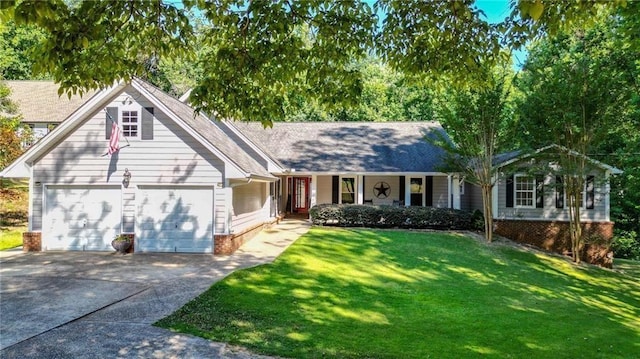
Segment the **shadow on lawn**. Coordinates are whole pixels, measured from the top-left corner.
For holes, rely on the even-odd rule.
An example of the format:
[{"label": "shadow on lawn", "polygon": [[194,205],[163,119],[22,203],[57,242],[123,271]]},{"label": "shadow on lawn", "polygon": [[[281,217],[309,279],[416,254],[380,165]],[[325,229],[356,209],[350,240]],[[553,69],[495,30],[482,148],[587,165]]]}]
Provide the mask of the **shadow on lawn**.
[{"label": "shadow on lawn", "polygon": [[639,285],[603,269],[577,267],[558,258],[485,244],[461,236],[408,231],[328,230],[315,229],[303,237],[272,265],[236,273],[208,291],[203,302],[192,302],[160,324],[187,323],[187,330],[212,339],[243,345],[264,353],[298,357],[406,357],[423,358],[428,356],[456,358],[479,354],[496,357],[565,357],[581,356],[590,350],[603,356],[628,354],[638,347],[627,339],[637,337],[640,302]]}]

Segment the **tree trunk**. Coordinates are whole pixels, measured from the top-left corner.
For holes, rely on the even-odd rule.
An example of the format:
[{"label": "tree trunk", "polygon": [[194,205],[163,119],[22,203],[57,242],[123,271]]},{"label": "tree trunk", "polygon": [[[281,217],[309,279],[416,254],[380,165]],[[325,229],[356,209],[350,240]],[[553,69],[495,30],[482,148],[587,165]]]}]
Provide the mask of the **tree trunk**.
[{"label": "tree trunk", "polygon": [[490,243],[492,242],[493,236],[493,224],[492,201],[492,185],[482,185],[482,194],[484,213],[485,239]]},{"label": "tree trunk", "polygon": [[582,247],[582,231],[580,217],[581,198],[583,183],[580,179],[573,177],[569,177],[567,180],[567,195],[570,221],[569,228],[571,244],[572,258],[575,263],[581,263],[580,254]]}]

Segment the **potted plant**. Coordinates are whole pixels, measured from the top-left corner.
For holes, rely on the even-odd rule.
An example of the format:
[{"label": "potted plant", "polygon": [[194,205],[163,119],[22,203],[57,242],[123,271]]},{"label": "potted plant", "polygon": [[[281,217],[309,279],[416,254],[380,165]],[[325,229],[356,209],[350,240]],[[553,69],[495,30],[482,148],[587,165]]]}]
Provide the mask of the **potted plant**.
[{"label": "potted plant", "polygon": [[111,243],[114,249],[118,252],[123,254],[127,253],[132,244],[132,240],[129,235],[121,234],[117,234]]}]

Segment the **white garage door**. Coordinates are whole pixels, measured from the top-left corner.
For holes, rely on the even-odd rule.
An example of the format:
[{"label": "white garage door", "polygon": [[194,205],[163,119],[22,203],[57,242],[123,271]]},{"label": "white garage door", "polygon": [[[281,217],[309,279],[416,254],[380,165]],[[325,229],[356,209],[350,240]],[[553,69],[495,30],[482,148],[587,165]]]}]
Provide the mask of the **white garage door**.
[{"label": "white garage door", "polygon": [[137,237],[136,251],[151,252],[183,252],[208,253],[212,252],[213,242],[213,189],[209,188],[188,187],[172,188],[159,188],[142,187],[136,196],[138,205],[137,212]]},{"label": "white garage door", "polygon": [[81,187],[75,186],[47,186],[45,190],[45,210],[43,218],[43,247],[49,250],[80,250],[103,251],[112,250],[111,241],[121,231],[122,207],[120,187],[104,186]]}]

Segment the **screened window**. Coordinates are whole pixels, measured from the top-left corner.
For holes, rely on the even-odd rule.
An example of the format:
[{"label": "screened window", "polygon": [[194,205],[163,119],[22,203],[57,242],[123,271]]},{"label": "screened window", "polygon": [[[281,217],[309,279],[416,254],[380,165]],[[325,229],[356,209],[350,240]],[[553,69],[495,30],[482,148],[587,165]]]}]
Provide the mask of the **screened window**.
[{"label": "screened window", "polygon": [[122,111],[122,126],[121,124],[123,136],[128,137],[137,137],[139,129],[139,116],[138,111]]},{"label": "screened window", "polygon": [[535,197],[536,199],[535,189],[536,187],[535,178],[531,176],[515,176],[514,180],[515,182],[515,207],[534,208],[535,206]]},{"label": "screened window", "polygon": [[355,178],[344,177],[346,178],[342,178],[341,195],[341,204],[355,204]]}]

